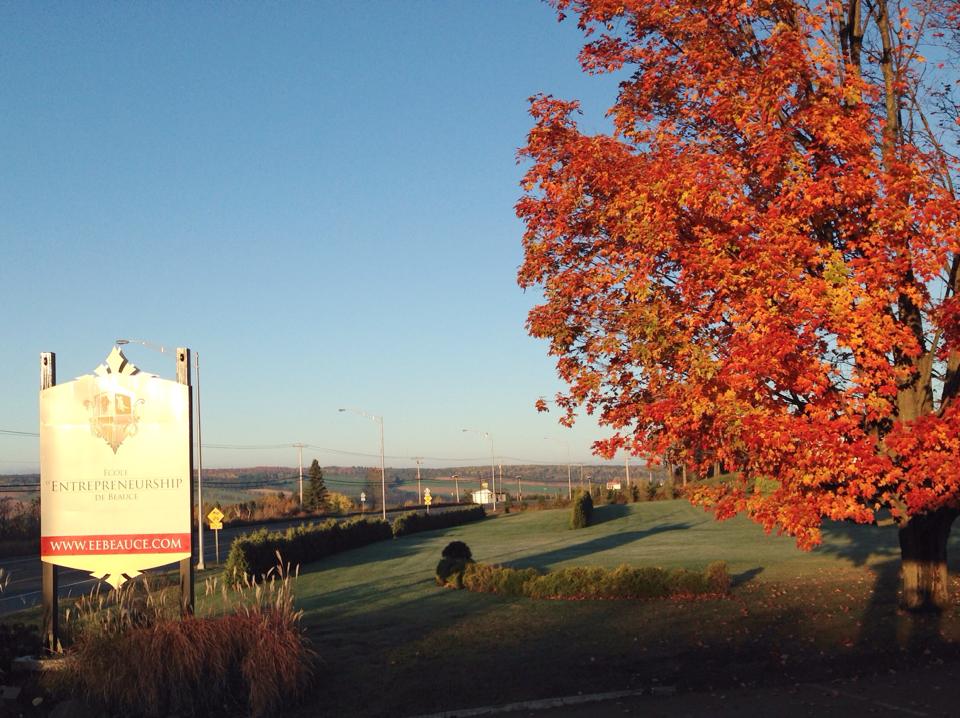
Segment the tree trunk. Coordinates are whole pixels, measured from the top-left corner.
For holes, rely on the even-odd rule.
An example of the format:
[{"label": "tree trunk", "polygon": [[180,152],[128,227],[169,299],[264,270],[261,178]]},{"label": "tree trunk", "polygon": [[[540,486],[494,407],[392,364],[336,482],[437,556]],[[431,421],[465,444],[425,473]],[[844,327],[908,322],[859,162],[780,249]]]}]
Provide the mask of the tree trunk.
[{"label": "tree trunk", "polygon": [[914,516],[899,528],[899,541],[901,549],[901,570],[902,584],[901,607],[912,612],[940,611],[948,606],[947,543],[952,524],[959,513],[953,509],[940,509],[933,512]]}]

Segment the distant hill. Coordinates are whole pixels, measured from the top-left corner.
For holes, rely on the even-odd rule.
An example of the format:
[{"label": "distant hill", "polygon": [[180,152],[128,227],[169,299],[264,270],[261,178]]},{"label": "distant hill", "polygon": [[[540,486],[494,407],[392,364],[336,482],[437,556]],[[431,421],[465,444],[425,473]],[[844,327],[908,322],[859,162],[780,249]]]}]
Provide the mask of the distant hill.
[{"label": "distant hill", "polygon": [[[266,491],[299,492],[299,468],[295,466],[255,466],[238,468],[203,468],[204,501],[233,502],[247,500]],[[551,464],[523,465],[510,464],[501,466],[504,490],[514,494],[519,479],[523,494],[561,492],[567,488],[568,477],[566,464]],[[421,487],[430,486],[436,495],[454,492],[459,483],[461,494],[481,488],[481,483],[490,480],[490,465],[462,467],[421,468]],[[379,470],[366,466],[324,466],[323,471],[328,489],[356,497],[368,486],[368,478],[376,485],[379,481]],[[386,480],[390,494],[400,500],[415,497],[417,492],[417,468],[386,467]],[[0,475],[0,495],[26,499],[36,497],[39,485],[39,473]],[[584,484],[590,481],[594,484],[625,478],[623,465],[583,465],[582,474]],[[646,468],[631,465],[631,479],[635,481],[645,480],[651,476],[657,482],[667,475],[661,466],[649,472]],[[580,465],[572,465],[570,475],[574,487],[579,487],[581,482]],[[495,472],[498,483],[501,477],[499,464]],[[305,465],[304,482],[308,480]]]}]

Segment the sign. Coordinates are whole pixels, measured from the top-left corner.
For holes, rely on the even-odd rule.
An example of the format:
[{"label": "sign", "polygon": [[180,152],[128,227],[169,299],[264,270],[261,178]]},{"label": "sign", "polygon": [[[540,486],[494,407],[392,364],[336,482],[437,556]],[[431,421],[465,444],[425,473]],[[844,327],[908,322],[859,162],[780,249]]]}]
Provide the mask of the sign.
[{"label": "sign", "polygon": [[67,383],[52,386],[40,392],[41,541],[41,560],[52,564],[84,570],[116,587],[144,570],[184,559],[191,556],[190,457],[190,402],[188,386],[139,371],[115,346],[105,363],[94,372]]},{"label": "sign", "polygon": [[365,492],[361,492],[360,497],[361,502],[364,503],[366,502],[366,496]]},{"label": "sign", "polygon": [[425,504],[428,508],[432,503],[432,496],[429,488],[425,488],[423,499]]},{"label": "sign", "polygon": [[224,514],[219,508],[215,507],[208,513],[207,518],[209,522],[209,528],[212,530],[219,530],[223,528],[222,521]]}]

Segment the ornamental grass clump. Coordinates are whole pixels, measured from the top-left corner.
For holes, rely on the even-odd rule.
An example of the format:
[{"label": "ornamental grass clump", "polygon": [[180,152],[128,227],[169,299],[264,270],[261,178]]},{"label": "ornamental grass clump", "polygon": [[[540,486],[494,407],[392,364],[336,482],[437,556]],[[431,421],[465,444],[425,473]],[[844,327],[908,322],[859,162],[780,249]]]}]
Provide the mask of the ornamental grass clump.
[{"label": "ornamental grass clump", "polygon": [[[177,609],[173,591],[157,593],[131,585],[80,602],[66,621],[72,625],[74,641],[65,653],[60,670],[44,673],[44,679],[51,692],[77,697],[102,714],[158,716],[202,716],[234,711],[255,716],[273,715],[302,698],[311,675],[314,656],[305,639],[300,623],[302,614],[293,605],[292,577],[281,568],[259,584],[248,583],[222,592],[230,613],[218,616],[180,618],[169,615]],[[216,586],[208,582],[208,593]]]}]

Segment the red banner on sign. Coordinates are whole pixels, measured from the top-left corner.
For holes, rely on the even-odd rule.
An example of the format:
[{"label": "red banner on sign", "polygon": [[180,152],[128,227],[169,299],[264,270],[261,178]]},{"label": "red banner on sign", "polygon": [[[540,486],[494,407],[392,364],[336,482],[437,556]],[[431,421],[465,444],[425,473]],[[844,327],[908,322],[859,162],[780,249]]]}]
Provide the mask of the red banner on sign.
[{"label": "red banner on sign", "polygon": [[46,536],[41,538],[41,556],[128,554],[183,553],[191,551],[191,537],[189,533],[167,534],[88,535],[84,536]]}]

